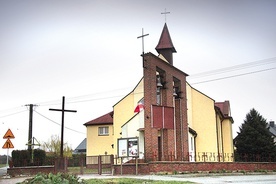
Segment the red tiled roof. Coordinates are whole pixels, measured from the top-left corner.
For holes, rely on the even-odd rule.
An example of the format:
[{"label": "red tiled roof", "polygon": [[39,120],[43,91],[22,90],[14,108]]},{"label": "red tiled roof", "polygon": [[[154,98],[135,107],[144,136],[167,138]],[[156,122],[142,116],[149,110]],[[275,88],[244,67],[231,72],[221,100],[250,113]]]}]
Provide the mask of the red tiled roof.
[{"label": "red tiled roof", "polygon": [[227,117],[227,116],[231,116],[230,111],[230,105],[229,101],[226,101],[222,102],[215,102],[215,106],[219,108],[223,114],[223,115]]},{"label": "red tiled roof", "polygon": [[160,37],[159,42],[155,49],[156,49],[158,53],[158,50],[165,49],[172,49],[173,52],[177,52],[176,51],[173,45],[169,32],[168,28],[166,22],[163,28],[163,30]]},{"label": "red tiled roof", "polygon": [[110,112],[93,120],[90,121],[84,124],[85,126],[94,125],[100,125],[109,124],[113,124],[113,112],[114,111]]}]

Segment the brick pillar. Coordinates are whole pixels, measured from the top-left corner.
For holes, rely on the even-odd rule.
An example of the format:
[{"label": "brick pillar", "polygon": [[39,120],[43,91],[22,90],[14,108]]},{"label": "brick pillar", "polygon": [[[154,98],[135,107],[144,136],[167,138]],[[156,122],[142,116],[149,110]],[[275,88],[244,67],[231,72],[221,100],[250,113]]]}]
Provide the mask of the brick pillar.
[{"label": "brick pillar", "polygon": [[182,133],[183,131],[182,138],[183,151],[184,157],[184,161],[189,161],[188,153],[189,153],[188,135],[189,131],[188,126],[187,109],[187,104],[186,87],[186,76],[181,82],[181,90],[182,92],[180,102],[180,107],[181,105],[180,112],[181,110],[180,115],[181,115],[180,117],[182,125]]},{"label": "brick pillar", "polygon": [[176,153],[175,153],[177,157],[177,160],[182,160],[183,156],[183,144],[181,144],[182,140],[181,135],[182,137],[181,126],[182,128],[181,124],[180,113],[181,113],[180,110],[180,103],[181,99],[175,99],[175,123],[176,139]]},{"label": "brick pillar", "polygon": [[171,161],[175,160],[175,155],[174,157],[175,153],[175,139],[174,130],[172,129],[168,129],[168,131],[166,132],[168,132],[167,136],[168,142],[168,150],[169,160]]},{"label": "brick pillar", "polygon": [[146,161],[150,161],[154,160],[154,157],[155,151],[158,156],[158,130],[151,127],[151,106],[152,104],[156,104],[156,92],[157,88],[156,83],[156,67],[152,62],[148,62],[152,59],[150,56],[145,55],[144,70],[144,112],[145,132],[145,159]]},{"label": "brick pillar", "polygon": [[161,130],[163,131],[163,136],[162,134],[163,138],[162,137],[163,144],[162,142],[163,147],[162,158],[163,161],[167,161],[168,159],[168,151],[169,153],[168,148],[168,130],[166,129]]}]

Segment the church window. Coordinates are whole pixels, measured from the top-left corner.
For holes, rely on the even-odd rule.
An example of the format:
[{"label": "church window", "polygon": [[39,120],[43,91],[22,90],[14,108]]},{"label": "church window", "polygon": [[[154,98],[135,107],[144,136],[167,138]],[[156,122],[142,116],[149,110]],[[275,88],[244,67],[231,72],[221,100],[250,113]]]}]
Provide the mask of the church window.
[{"label": "church window", "polygon": [[162,98],[161,93],[162,88],[163,86],[161,82],[161,78],[160,75],[155,76],[157,77],[156,80],[157,89],[156,87],[157,92],[156,90],[156,94],[157,100],[156,98],[157,102],[157,105],[161,105]]}]

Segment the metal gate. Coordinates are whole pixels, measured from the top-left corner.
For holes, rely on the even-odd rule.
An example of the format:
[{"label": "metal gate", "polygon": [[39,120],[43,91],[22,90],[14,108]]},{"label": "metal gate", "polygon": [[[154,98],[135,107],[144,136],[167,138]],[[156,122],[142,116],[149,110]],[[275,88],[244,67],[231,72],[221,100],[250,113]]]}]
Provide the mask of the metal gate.
[{"label": "metal gate", "polygon": [[103,174],[112,174],[112,171],[114,163],[114,155],[100,155],[98,156],[87,156],[86,159],[86,167],[92,169],[91,172],[95,174],[97,174],[96,173],[100,175]]}]

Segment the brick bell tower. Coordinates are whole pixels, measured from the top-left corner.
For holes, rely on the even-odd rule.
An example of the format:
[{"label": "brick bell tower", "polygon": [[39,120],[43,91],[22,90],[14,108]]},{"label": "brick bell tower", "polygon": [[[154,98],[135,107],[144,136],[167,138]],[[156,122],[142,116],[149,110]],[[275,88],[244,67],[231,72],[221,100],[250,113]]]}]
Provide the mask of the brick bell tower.
[{"label": "brick bell tower", "polygon": [[173,55],[176,51],[173,45],[168,29],[167,25],[165,22],[157,47],[156,45],[156,50],[161,56],[157,56],[151,53],[146,53],[144,56],[143,66],[144,78],[144,109],[145,115],[144,119],[145,125],[145,161],[154,161],[189,160],[187,156],[188,154],[188,131],[187,114],[186,91],[186,80],[187,74],[178,69],[173,66]]}]

